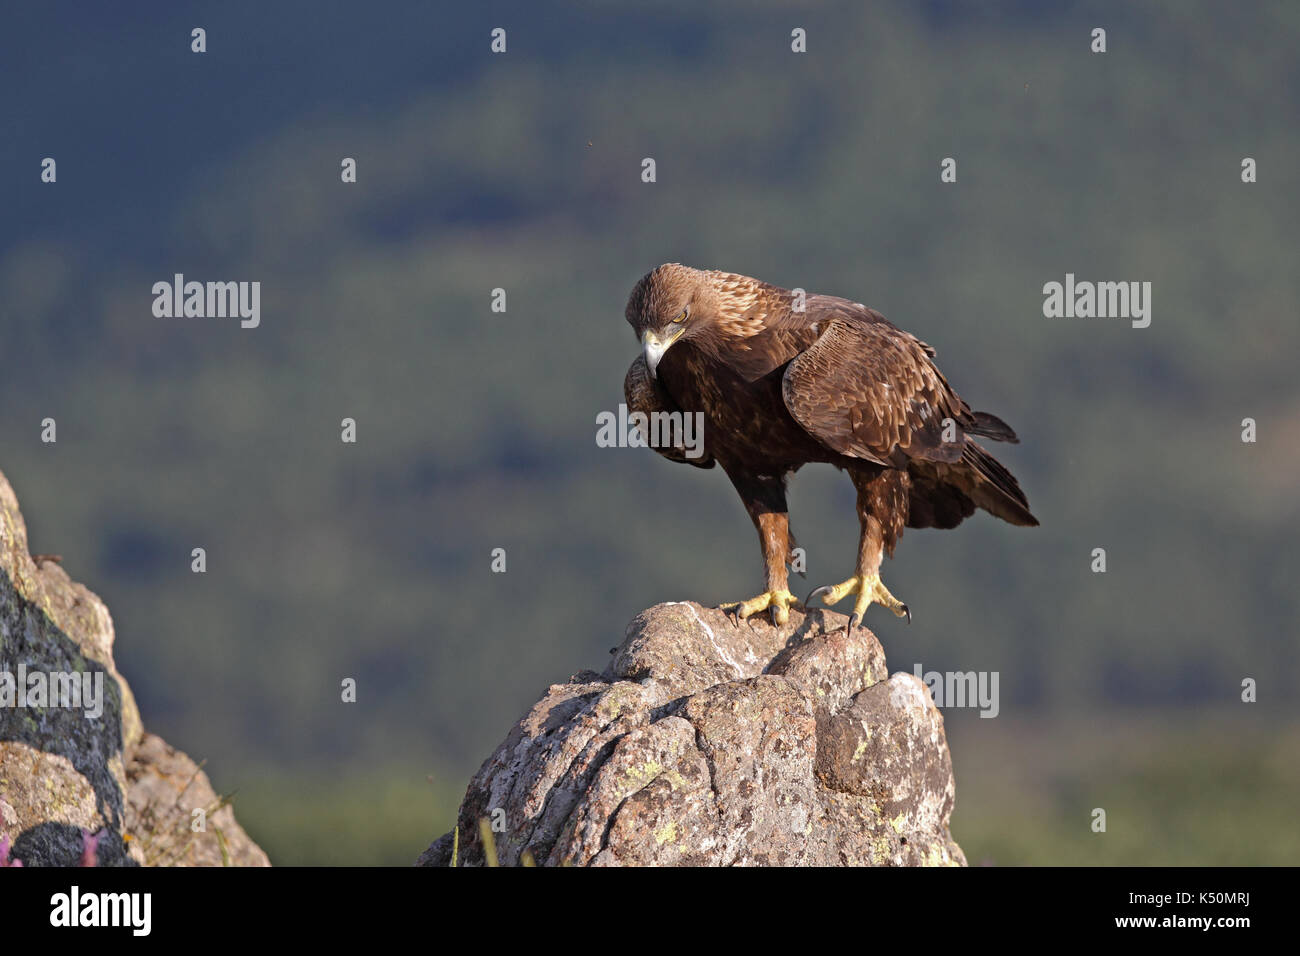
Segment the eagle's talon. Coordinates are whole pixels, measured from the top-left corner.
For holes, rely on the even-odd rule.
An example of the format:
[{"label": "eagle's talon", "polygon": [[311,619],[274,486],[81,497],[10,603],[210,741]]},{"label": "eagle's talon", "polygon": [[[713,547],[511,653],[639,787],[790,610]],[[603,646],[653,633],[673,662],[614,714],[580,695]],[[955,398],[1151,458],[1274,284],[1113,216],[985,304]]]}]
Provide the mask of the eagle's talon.
[{"label": "eagle's talon", "polygon": [[772,622],[775,626],[781,626],[789,622],[789,608],[801,606],[799,600],[787,590],[766,592],[748,600],[725,606],[734,610],[738,619],[748,622],[750,617],[764,610],[770,610]]},{"label": "eagle's talon", "polygon": [[907,605],[893,596],[884,585],[877,573],[870,575],[856,575],[837,585],[820,587],[811,592],[805,602],[805,607],[816,597],[821,596],[824,604],[832,606],[851,594],[857,595],[856,601],[847,631],[850,636],[853,630],[862,620],[868,607],[873,603],[878,603],[892,611],[897,617],[905,617],[911,622],[911,612]]},{"label": "eagle's talon", "polygon": [[803,602],[803,605],[806,610],[811,609],[811,603],[813,599],[821,595],[825,592],[832,590],[832,586],[821,586],[810,592]]}]

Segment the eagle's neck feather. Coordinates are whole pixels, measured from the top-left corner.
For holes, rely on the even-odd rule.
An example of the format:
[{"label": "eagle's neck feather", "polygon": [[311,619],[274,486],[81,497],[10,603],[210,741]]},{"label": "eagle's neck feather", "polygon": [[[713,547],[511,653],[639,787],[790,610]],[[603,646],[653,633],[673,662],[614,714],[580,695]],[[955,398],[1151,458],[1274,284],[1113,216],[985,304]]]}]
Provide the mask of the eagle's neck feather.
[{"label": "eagle's neck feather", "polygon": [[769,318],[775,319],[781,312],[783,304],[780,300],[780,290],[746,276],[712,271],[709,275],[717,298],[716,307],[717,319],[715,325],[718,331],[727,337],[745,339],[758,334],[768,328]]}]

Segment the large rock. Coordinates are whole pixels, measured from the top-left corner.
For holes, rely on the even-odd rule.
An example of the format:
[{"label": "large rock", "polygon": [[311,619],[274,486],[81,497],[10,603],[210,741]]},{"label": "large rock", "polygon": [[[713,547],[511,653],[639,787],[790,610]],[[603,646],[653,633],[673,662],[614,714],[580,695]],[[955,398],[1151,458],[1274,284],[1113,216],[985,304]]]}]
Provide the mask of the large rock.
[{"label": "large rock", "polygon": [[[28,552],[26,528],[11,486],[0,472],[0,841],[11,840],[11,857],[29,865],[77,865],[83,853],[83,832],[103,832],[96,855],[100,865],[270,865],[266,855],[245,833],[194,761],[144,730],[133,694],[113,662],[114,629],[109,613],[97,596],[76,582],[53,560],[34,561]],[[65,706],[66,698],[28,701],[36,706],[10,706],[8,697],[31,684],[16,681],[21,670],[25,675],[62,675],[55,680],[68,690],[75,674],[102,675],[102,713],[85,706]],[[202,832],[193,832],[194,809],[204,810]]]},{"label": "large rock", "polygon": [[486,818],[501,866],[531,860],[547,865],[965,865],[965,858],[948,831],[955,786],[941,717],[922,681],[904,672],[889,677],[883,652],[873,633],[861,627],[846,636],[847,617],[826,611],[794,612],[780,629],[762,621],[737,625],[723,612],[690,603],[668,603],[649,608],[634,620],[604,673],[585,672],[549,689],[474,776],[460,810],[456,832],[442,836],[419,858],[419,865],[438,866],[460,865],[485,863],[479,828]]}]

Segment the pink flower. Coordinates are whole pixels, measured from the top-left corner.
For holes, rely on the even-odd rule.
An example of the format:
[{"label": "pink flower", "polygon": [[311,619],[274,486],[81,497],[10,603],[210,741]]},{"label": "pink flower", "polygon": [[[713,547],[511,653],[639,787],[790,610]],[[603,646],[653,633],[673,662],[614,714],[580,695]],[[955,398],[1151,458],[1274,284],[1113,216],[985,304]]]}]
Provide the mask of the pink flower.
[{"label": "pink flower", "polygon": [[15,859],[11,861],[9,857],[11,842],[10,838],[7,834],[0,837],[0,868],[21,868],[23,865],[22,861]]},{"label": "pink flower", "polygon": [[92,836],[84,827],[82,831],[83,843],[83,852],[80,867],[96,867],[98,846],[106,831],[102,829]]}]

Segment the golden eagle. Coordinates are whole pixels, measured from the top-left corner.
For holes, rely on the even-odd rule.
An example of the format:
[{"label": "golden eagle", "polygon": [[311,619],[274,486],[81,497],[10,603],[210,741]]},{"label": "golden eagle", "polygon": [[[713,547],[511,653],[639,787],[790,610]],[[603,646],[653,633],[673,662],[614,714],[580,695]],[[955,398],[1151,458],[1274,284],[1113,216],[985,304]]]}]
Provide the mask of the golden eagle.
[{"label": "golden eagle", "polygon": [[[970,436],[1017,443],[1015,432],[994,414],[973,411],[953,390],[933,361],[935,350],[862,304],[831,296],[790,291],[749,277],[673,264],[659,266],[637,282],[625,314],[643,348],[624,379],[627,406],[652,421],[670,421],[673,414],[703,414],[703,449],[687,448],[679,431],[655,447],[664,457],[707,468],[720,464],[739,493],[759,535],[766,571],[765,592],[730,606],[741,620],[768,608],[776,624],[786,623],[789,609],[821,596],[827,606],[856,594],[850,632],[874,601],[911,620],[910,608],[890,593],[878,575],[883,554],[891,555],[904,527],[953,529],[978,507],[1016,526],[1038,525],[1014,476]],[[809,462],[825,462],[847,470],[856,489],[861,541],[854,575],[841,584],[815,589],[802,603],[787,590],[787,568],[794,545],[789,529],[785,490],[788,475]]]}]

